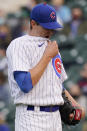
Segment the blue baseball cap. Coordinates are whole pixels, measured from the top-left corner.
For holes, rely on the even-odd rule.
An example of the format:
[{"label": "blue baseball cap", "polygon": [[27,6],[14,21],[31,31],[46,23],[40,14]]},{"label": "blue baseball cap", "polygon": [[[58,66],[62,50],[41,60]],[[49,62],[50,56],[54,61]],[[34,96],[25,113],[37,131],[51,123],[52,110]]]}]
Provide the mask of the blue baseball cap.
[{"label": "blue baseball cap", "polygon": [[63,28],[62,25],[57,22],[56,13],[55,9],[51,6],[45,3],[42,3],[37,5],[32,9],[30,17],[32,21],[33,20],[34,20],[38,23],[44,28],[49,29],[54,29],[54,30],[59,28]]}]

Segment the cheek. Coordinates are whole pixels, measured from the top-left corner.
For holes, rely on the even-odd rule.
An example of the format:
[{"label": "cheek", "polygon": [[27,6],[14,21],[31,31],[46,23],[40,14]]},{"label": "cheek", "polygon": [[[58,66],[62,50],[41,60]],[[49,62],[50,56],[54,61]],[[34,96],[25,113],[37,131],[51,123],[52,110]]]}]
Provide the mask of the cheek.
[{"label": "cheek", "polygon": [[41,31],[40,29],[41,33],[42,34],[47,34],[47,31],[46,31],[42,29]]},{"label": "cheek", "polygon": [[38,30],[38,32],[42,34],[42,33],[45,31],[41,28],[36,29]]},{"label": "cheek", "polygon": [[37,27],[37,32],[38,34],[42,34],[42,31],[38,28]]}]

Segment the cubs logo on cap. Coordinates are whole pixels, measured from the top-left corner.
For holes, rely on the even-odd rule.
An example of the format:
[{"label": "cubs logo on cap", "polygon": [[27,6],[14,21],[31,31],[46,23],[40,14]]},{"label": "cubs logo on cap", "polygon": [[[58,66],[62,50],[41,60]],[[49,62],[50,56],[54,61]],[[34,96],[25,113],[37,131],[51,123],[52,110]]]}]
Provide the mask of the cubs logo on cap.
[{"label": "cubs logo on cap", "polygon": [[52,64],[57,76],[60,78],[61,76],[61,69],[62,61],[60,55],[55,56],[52,60]]},{"label": "cubs logo on cap", "polygon": [[54,13],[53,11],[50,15],[51,19],[55,19],[56,17],[55,11]]}]

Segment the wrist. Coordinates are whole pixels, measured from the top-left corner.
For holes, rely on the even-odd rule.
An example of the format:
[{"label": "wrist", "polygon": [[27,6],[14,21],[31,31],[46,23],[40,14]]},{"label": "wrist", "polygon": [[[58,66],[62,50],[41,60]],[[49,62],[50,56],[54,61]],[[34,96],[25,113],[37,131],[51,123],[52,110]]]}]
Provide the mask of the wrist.
[{"label": "wrist", "polygon": [[83,107],[79,106],[76,107],[78,108],[82,111],[81,118],[84,119],[85,117],[85,109]]},{"label": "wrist", "polygon": [[83,118],[84,120],[85,116],[85,109],[82,107],[79,108],[82,110],[82,114],[81,118]]},{"label": "wrist", "polygon": [[44,53],[43,57],[45,60],[49,62],[52,58],[50,58],[52,57]]}]

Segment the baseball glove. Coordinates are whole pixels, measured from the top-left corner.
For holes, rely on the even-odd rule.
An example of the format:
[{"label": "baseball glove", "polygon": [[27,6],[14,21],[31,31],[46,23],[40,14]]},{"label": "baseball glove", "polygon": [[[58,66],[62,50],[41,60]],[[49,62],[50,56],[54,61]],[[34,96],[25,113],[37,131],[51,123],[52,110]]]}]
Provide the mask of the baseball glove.
[{"label": "baseball glove", "polygon": [[[64,104],[59,107],[60,112],[62,121],[66,124],[69,125],[75,125],[79,123],[81,119],[82,112],[81,109],[74,107],[70,101],[69,102],[68,97],[65,96],[65,92],[63,90],[62,96],[64,100]],[[74,115],[73,119],[71,121],[70,116],[71,113],[75,114]]]}]

